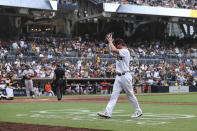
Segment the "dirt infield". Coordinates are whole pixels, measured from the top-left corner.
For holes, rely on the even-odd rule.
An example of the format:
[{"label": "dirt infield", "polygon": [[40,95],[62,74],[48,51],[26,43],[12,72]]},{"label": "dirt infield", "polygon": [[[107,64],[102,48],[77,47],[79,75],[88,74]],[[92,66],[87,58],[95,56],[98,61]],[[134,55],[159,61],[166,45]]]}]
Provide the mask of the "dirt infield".
[{"label": "dirt infield", "polygon": [[[82,97],[67,97],[65,95],[61,101],[57,101],[57,98],[55,97],[37,97],[33,99],[29,98],[17,98],[17,97],[13,100],[0,100],[0,104],[5,103],[43,103],[60,102],[82,102],[86,103],[91,102],[95,102],[93,103],[97,102],[99,103],[108,102],[108,101],[110,98],[110,96],[98,96]],[[174,105],[190,105],[197,106],[197,103],[182,103],[166,102],[141,102],[139,101],[140,104],[157,104]],[[120,96],[118,100],[118,103],[131,103],[128,101],[121,101],[123,100],[127,100],[129,99],[125,96]]]},{"label": "dirt infield", "polygon": [[0,122],[0,131],[104,131],[102,130],[91,129],[85,128],[73,128],[67,127],[51,126],[46,126],[38,125],[26,124],[12,123],[4,122]]}]

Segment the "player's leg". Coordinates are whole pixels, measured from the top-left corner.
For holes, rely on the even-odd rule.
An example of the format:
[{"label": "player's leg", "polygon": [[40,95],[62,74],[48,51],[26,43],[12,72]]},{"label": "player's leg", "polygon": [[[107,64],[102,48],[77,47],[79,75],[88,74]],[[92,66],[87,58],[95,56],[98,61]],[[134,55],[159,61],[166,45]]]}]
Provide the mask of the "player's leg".
[{"label": "player's leg", "polygon": [[113,90],[111,96],[111,97],[106,108],[106,110],[107,114],[111,117],[113,109],[117,101],[119,96],[122,89],[121,87],[120,80],[118,79],[116,79],[114,85],[113,86]]},{"label": "player's leg", "polygon": [[63,88],[64,82],[65,81],[61,80],[60,87],[60,94],[61,92],[60,96],[61,94],[61,100],[62,98],[63,92]]},{"label": "player's leg", "polygon": [[[129,73],[129,75],[125,75],[125,77],[123,77],[123,82],[124,80],[123,87],[124,91],[126,92],[127,96],[130,101],[131,103],[132,101],[133,109],[134,107],[136,117],[140,117],[142,115],[142,111],[140,107],[139,106],[138,100],[137,99],[135,95],[134,94],[133,88],[132,85],[132,77],[130,75]],[[140,116],[137,115],[138,113],[139,115]]]},{"label": "player's leg", "polygon": [[59,100],[61,100],[61,98],[60,87],[58,85],[56,88],[56,93],[58,101]]},{"label": "player's leg", "polygon": [[31,80],[29,80],[30,93],[30,94],[32,97],[33,99],[35,96],[35,94],[33,85],[33,81]]},{"label": "player's leg", "polygon": [[56,91],[57,99],[60,100],[62,99],[61,84],[61,81],[59,79],[56,84]]},{"label": "player's leg", "polygon": [[26,94],[29,99],[30,96],[30,90],[28,86],[28,80],[25,80],[25,84]]}]

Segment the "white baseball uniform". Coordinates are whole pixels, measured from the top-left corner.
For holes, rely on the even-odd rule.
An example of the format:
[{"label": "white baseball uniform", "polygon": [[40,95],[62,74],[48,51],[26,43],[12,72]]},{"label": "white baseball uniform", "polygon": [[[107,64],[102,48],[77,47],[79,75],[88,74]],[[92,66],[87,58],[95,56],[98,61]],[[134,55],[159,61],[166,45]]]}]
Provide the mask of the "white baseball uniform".
[{"label": "white baseball uniform", "polygon": [[[31,96],[30,95],[30,91],[34,92],[33,83],[32,79],[25,79],[25,84],[27,97]],[[25,76],[33,76],[34,74],[33,70],[31,69],[27,69],[29,70],[24,70],[22,75]]]},{"label": "white baseball uniform", "polygon": [[128,99],[132,102],[135,112],[142,112],[142,110],[140,108],[136,97],[135,97],[132,85],[132,77],[129,71],[130,55],[130,53],[128,49],[120,49],[119,52],[120,55],[117,57],[116,64],[116,72],[119,73],[125,73],[123,76],[123,74],[119,76],[120,75],[116,75],[115,81],[113,87],[113,91],[111,95],[111,97],[106,108],[107,115],[108,114],[111,118],[112,112],[112,111],[117,101],[121,91],[122,91],[122,89],[126,92]]},{"label": "white baseball uniform", "polygon": [[7,98],[9,98],[14,97],[13,88],[14,87],[9,86],[7,88],[6,86],[6,90]]}]

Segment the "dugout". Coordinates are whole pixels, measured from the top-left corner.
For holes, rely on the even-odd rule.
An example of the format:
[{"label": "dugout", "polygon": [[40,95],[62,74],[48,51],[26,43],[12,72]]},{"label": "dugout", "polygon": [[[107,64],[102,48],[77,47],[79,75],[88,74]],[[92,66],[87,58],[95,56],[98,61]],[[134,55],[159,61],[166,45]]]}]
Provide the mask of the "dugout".
[{"label": "dugout", "polygon": [[[67,78],[67,85],[66,87],[67,89],[71,87],[72,85],[72,83],[80,83],[83,89],[86,86],[88,82],[89,81],[91,85],[96,83],[94,82],[97,82],[101,87],[101,83],[104,81],[109,82],[110,84],[109,89],[108,89],[110,93],[110,88],[112,91],[113,84],[115,79],[113,78]],[[33,79],[33,83],[34,87],[38,87],[40,89],[44,89],[44,87],[47,82],[51,82],[52,79],[50,78],[33,78],[32,81]],[[13,81],[17,81],[17,84],[18,82],[21,88],[24,87],[24,84],[21,78],[13,78]],[[72,88],[74,88],[73,86]]]},{"label": "dugout", "polygon": [[169,93],[169,86],[164,86],[152,85],[151,88],[151,93]]},{"label": "dugout", "polygon": [[189,92],[197,92],[197,86],[189,86]]}]

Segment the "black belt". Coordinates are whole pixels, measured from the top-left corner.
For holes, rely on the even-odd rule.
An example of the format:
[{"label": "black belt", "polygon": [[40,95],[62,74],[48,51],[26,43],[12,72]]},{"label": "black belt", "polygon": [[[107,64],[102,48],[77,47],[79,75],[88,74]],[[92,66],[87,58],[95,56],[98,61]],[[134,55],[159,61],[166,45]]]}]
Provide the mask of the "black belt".
[{"label": "black belt", "polygon": [[56,80],[63,80],[63,78],[59,78]]},{"label": "black belt", "polygon": [[116,75],[120,76],[125,75],[128,71],[127,72],[123,72],[123,73],[116,72]]}]

